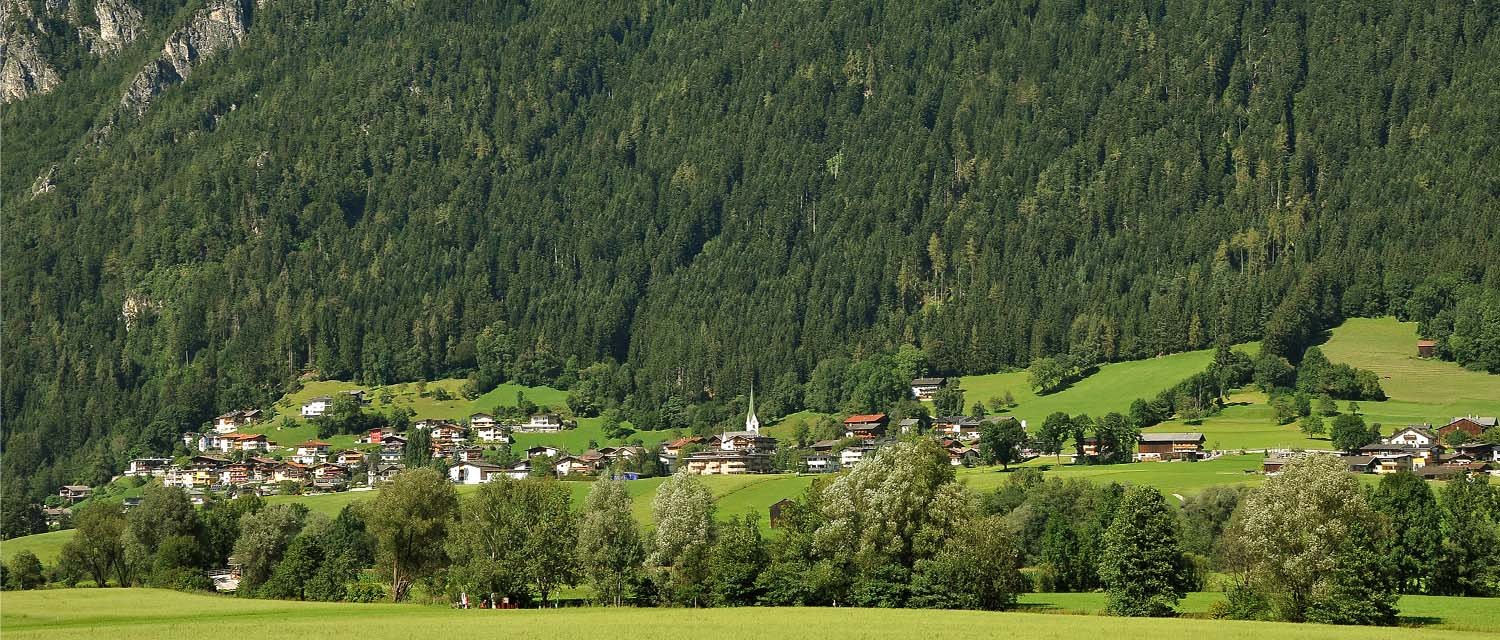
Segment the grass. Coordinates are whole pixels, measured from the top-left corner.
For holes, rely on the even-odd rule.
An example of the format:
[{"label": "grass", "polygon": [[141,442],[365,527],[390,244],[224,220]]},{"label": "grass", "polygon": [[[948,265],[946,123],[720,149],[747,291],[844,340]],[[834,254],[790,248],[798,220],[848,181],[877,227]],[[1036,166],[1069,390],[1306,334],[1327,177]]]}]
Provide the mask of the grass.
[{"label": "grass", "polygon": [[[1144,360],[1105,364],[1093,374],[1060,391],[1043,396],[1036,395],[1029,385],[1025,371],[961,377],[960,384],[965,391],[966,405],[1002,396],[1008,390],[1019,404],[1009,414],[1026,421],[1028,426],[1039,425],[1047,415],[1059,411],[1072,415],[1085,413],[1095,417],[1114,411],[1124,413],[1136,398],[1151,398],[1192,375],[1203,371],[1212,360],[1213,350],[1203,350],[1162,356]],[[1253,355],[1258,353],[1258,343],[1250,343],[1235,348]]]},{"label": "grass", "polygon": [[69,529],[25,536],[0,541],[0,558],[7,561],[20,551],[30,551],[40,559],[46,565],[54,564],[60,554],[62,547],[73,537],[73,531]]},{"label": "grass", "polygon": [[[1257,473],[1246,473],[1260,470],[1263,455],[1229,455],[1212,460],[1197,462],[1148,462],[1113,465],[1087,466],[1058,465],[1052,456],[1043,456],[1020,466],[1044,469],[1048,477],[1081,478],[1100,483],[1116,482],[1152,486],[1168,494],[1188,495],[1197,493],[1210,486],[1259,484],[1264,478]],[[960,469],[958,479],[977,492],[989,492],[1000,486],[1012,475],[992,466]]]},{"label": "grass", "polygon": [[1432,629],[1391,629],[1192,619],[1107,619],[1028,612],[1001,612],[793,608],[681,609],[590,608],[553,610],[465,611],[423,605],[310,603],[244,599],[146,589],[52,590],[7,593],[0,619],[6,638],[62,640],[105,637],[123,640],[142,638],[168,640],[210,637],[253,637],[263,640],[301,640],[309,637],[372,640],[421,637],[467,637],[472,635],[535,638],[617,637],[625,629],[650,629],[652,637],[671,639],[898,638],[989,639],[1001,634],[1012,637],[1063,638],[1094,636],[1106,625],[1113,640],[1172,636],[1259,640],[1269,637],[1294,639],[1451,639],[1491,637],[1479,632]]},{"label": "grass", "polygon": [[[1475,598],[1408,595],[1401,597],[1398,606],[1401,625],[1455,631],[1500,632],[1500,598]],[[1022,609],[1032,611],[1080,614],[1101,614],[1106,606],[1106,593],[1031,593],[1020,596]],[[1206,613],[1212,604],[1223,599],[1225,594],[1214,592],[1190,592],[1179,604],[1178,611],[1189,615]]]},{"label": "grass", "polygon": [[1361,403],[1365,413],[1374,418],[1387,418],[1391,424],[1417,421],[1443,425],[1454,416],[1469,414],[1500,415],[1500,376],[1467,370],[1453,363],[1416,357],[1417,323],[1404,323],[1389,317],[1376,319],[1352,318],[1334,330],[1322,349],[1330,360],[1372,370],[1381,376],[1382,386],[1391,400],[1381,403]]},{"label": "grass", "polygon": [[1168,421],[1142,431],[1145,432],[1200,432],[1206,435],[1205,447],[1212,450],[1265,449],[1332,449],[1327,437],[1311,438],[1301,433],[1296,423],[1281,425],[1276,423],[1274,410],[1267,403],[1266,394],[1256,391],[1243,390],[1228,396],[1229,405],[1219,414],[1205,418],[1200,424],[1190,425],[1176,420]]}]

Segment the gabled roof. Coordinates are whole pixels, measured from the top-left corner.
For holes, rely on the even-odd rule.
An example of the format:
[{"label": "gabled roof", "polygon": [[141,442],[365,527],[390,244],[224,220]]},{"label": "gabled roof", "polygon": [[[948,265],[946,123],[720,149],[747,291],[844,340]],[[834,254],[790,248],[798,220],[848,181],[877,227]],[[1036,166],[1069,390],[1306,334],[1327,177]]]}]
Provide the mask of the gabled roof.
[{"label": "gabled roof", "polygon": [[874,414],[859,414],[850,416],[844,420],[844,424],[859,424],[883,422],[887,420],[886,414],[882,413]]},{"label": "gabled roof", "polygon": [[941,386],[946,380],[946,378],[940,377],[924,377],[913,379],[911,383],[912,386]]},{"label": "gabled roof", "polygon": [[1144,433],[1140,434],[1140,442],[1165,442],[1169,443],[1184,442],[1202,442],[1205,438],[1204,434],[1196,432],[1162,432],[1160,433]]},{"label": "gabled roof", "polygon": [[454,466],[469,466],[484,470],[499,471],[503,469],[500,465],[498,465],[484,461],[471,460],[471,461],[463,462]]},{"label": "gabled roof", "polygon": [[321,447],[325,448],[331,445],[329,443],[316,440],[310,440],[299,445],[298,448],[314,448]]},{"label": "gabled roof", "polygon": [[1390,438],[1394,438],[1395,436],[1404,432],[1410,431],[1431,439],[1437,438],[1431,430],[1431,425],[1408,425],[1396,430],[1391,434]]},{"label": "gabled roof", "polygon": [[1497,426],[1497,418],[1492,416],[1459,416],[1452,419],[1449,424],[1453,424],[1462,420],[1467,420],[1486,428]]}]

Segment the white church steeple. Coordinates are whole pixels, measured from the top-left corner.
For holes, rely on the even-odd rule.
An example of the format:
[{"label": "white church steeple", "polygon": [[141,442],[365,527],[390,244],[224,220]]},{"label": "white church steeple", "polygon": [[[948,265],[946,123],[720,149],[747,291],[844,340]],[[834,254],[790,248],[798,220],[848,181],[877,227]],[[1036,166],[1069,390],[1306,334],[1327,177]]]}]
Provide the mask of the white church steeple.
[{"label": "white church steeple", "polygon": [[759,434],[760,423],[755,411],[753,382],[752,385],[748,410],[745,423],[745,431],[752,433]]}]

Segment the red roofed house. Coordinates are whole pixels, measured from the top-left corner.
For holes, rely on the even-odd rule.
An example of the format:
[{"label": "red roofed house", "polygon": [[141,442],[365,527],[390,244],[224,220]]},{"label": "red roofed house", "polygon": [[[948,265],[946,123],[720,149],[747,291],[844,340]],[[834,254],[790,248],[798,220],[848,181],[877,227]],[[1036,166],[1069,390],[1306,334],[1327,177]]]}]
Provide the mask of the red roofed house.
[{"label": "red roofed house", "polygon": [[843,421],[846,430],[845,437],[859,438],[863,440],[873,440],[884,434],[889,419],[883,412],[876,414],[863,414],[851,416]]}]

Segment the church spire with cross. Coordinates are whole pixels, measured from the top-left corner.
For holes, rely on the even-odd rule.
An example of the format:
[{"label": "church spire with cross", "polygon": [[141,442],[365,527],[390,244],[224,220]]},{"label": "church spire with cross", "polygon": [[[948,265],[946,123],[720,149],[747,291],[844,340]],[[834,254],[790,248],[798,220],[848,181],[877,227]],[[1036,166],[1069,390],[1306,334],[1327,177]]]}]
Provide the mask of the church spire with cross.
[{"label": "church spire with cross", "polygon": [[759,434],[760,430],[760,422],[755,412],[754,393],[754,387],[752,382],[749,402],[749,406],[745,422],[745,431],[752,433]]}]

